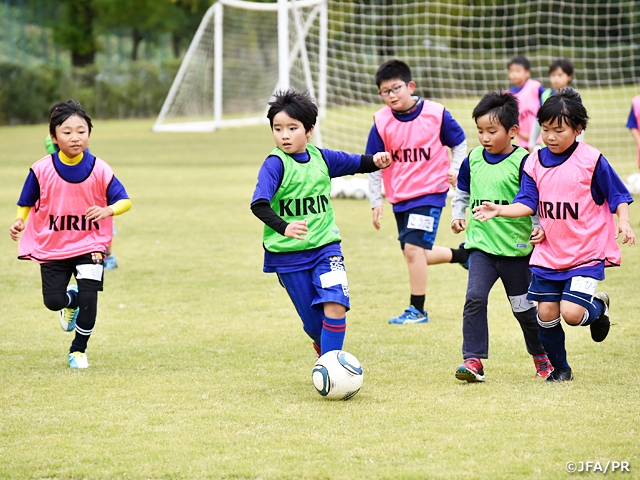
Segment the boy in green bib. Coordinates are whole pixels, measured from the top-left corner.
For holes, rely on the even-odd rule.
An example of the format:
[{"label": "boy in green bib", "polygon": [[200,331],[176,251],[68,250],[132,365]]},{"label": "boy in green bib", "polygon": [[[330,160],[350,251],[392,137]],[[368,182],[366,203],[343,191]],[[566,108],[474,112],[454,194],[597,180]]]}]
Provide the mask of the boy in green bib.
[{"label": "boy in green bib", "polygon": [[465,213],[468,206],[472,208],[486,200],[506,205],[511,203],[519,189],[523,166],[528,155],[527,149],[511,144],[518,131],[518,101],[511,92],[488,92],[481,100],[474,110],[472,115],[476,123],[481,146],[474,148],[463,162],[459,172],[456,194],[452,202],[452,231],[457,234],[466,230],[466,248],[470,250],[468,283],[463,315],[463,362],[456,371],[456,379],[469,382],[484,382],[484,372],[481,359],[488,359],[489,345],[487,307],[490,290],[498,279],[502,281],[514,315],[520,324],[524,335],[527,350],[533,357],[537,377],[547,378],[553,369],[538,337],[537,309],[534,303],[526,298],[531,278],[529,260],[534,245],[544,240],[544,231],[532,222],[532,217],[512,218],[500,218],[501,223],[481,222],[471,217],[467,226]]},{"label": "boy in green bib", "polygon": [[346,271],[340,246],[341,238],[330,199],[331,178],[358,173],[369,173],[389,166],[391,158],[388,152],[380,152],[373,155],[348,154],[344,152],[318,148],[307,143],[314,131],[318,110],[309,93],[289,90],[275,93],[268,114],[276,146],[266,158],[260,169],[251,205],[252,212],[263,222],[264,272],[277,274],[281,285],[285,288],[302,321],[304,331],[312,340],[317,356],[333,350],[342,350],[346,329],[346,312],[351,308]]}]

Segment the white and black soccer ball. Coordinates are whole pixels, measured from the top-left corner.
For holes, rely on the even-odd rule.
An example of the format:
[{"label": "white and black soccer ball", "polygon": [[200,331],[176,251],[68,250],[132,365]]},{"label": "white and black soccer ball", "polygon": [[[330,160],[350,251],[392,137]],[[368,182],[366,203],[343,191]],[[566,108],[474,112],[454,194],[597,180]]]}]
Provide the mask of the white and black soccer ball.
[{"label": "white and black soccer ball", "polygon": [[346,400],[356,395],[362,386],[363,382],[363,370],[361,364],[355,356],[345,351],[339,350],[333,350],[322,355],[315,363],[312,373],[312,379],[315,387],[319,394],[328,399],[333,400]]},{"label": "white and black soccer ball", "polygon": [[629,191],[632,195],[640,195],[640,174],[636,173],[627,177],[626,186]]}]

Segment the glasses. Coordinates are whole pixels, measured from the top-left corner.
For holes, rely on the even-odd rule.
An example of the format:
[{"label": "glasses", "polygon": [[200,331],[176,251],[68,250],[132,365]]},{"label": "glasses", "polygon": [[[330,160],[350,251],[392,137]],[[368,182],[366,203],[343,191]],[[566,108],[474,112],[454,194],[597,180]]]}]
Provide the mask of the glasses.
[{"label": "glasses", "polygon": [[404,83],[396,87],[386,90],[382,90],[378,92],[380,96],[384,97],[388,97],[391,93],[396,94],[404,87],[408,85],[408,83]]}]

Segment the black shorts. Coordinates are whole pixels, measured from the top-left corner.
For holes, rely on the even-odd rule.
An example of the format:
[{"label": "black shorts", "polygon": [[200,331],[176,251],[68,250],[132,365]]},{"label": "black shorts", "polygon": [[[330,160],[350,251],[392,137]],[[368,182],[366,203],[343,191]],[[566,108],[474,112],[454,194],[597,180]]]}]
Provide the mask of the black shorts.
[{"label": "black shorts", "polygon": [[41,264],[42,290],[43,294],[48,294],[65,293],[72,275],[75,276],[79,290],[86,291],[103,291],[103,276],[104,272],[103,265],[104,254],[100,252],[94,252],[71,258],[60,260],[52,260]]}]

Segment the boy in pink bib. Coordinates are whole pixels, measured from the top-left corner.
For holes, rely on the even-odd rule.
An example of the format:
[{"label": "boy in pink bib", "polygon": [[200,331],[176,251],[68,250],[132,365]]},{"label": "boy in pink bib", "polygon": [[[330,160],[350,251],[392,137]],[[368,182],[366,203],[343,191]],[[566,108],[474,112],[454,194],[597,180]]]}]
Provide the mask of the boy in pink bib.
[{"label": "boy in pink bib", "polygon": [[626,125],[629,129],[631,134],[635,140],[637,145],[638,155],[638,167],[640,167],[640,94],[632,99],[632,105],[629,117]]},{"label": "boy in pink bib", "polygon": [[[92,127],[91,120],[78,102],[72,100],[55,104],[50,111],[50,136],[60,149],[34,163],[24,184],[18,203],[16,219],[10,229],[11,238],[16,241],[20,238],[18,249],[20,259],[32,260],[40,264],[44,305],[51,310],[59,311],[60,325],[65,332],[76,331],[68,356],[70,368],[88,368],[88,361],[85,351],[94,327],[97,313],[97,292],[103,290],[103,276],[105,252],[112,239],[112,216],[127,212],[132,205],[124,187],[115,176],[110,166],[102,160],[91,155],[87,148]],[[68,285],[72,275],[76,278],[76,284]]]},{"label": "boy in pink bib", "polygon": [[[537,213],[546,237],[535,248],[530,261],[532,279],[527,299],[538,302],[539,336],[554,369],[546,381],[553,382],[571,381],[573,377],[572,370],[568,363],[561,320],[572,326],[589,326],[593,341],[602,342],[607,336],[610,328],[609,313],[610,299],[606,293],[596,291],[598,281],[604,280],[604,267],[619,266],[621,257],[617,239],[622,233],[622,243],[635,244],[636,238],[629,221],[629,205],[633,200],[620,178],[600,152],[586,143],[576,142],[576,138],[587,126],[588,116],[578,93],[571,88],[566,88],[551,96],[538,112],[538,120],[542,128],[542,137],[546,147],[532,153],[526,162],[519,192],[511,205],[497,205],[488,201],[474,208],[474,219],[484,221],[497,216],[515,218]],[[618,221],[617,227],[612,214],[617,213]]]},{"label": "boy in pink bib", "polygon": [[508,64],[508,73],[509,79],[513,84],[509,90],[515,95],[518,100],[519,106],[519,127],[517,140],[520,147],[528,149],[529,145],[529,136],[536,118],[536,116],[541,104],[541,96],[545,89],[539,81],[531,79],[531,66],[529,60],[523,56],[515,56]]}]

